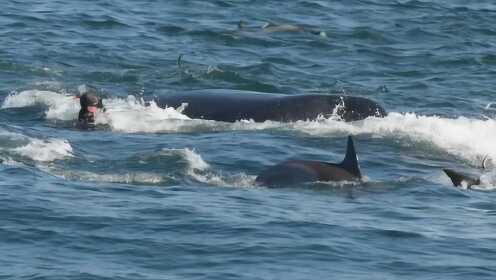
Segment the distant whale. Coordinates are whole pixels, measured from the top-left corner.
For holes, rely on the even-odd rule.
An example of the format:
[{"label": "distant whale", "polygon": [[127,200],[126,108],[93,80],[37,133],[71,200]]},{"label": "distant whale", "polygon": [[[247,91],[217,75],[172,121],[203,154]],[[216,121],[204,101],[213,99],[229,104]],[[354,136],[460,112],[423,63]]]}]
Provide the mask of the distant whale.
[{"label": "distant whale", "polygon": [[291,122],[301,120],[314,120],[320,117],[338,116],[346,122],[364,119],[368,117],[384,117],[387,113],[379,104],[367,98],[351,96],[308,94],[298,94],[294,95],[263,93],[257,92],[233,90],[211,89],[213,90],[200,90],[160,96],[154,99],[159,107],[179,107],[186,103],[186,108],[181,112],[191,118],[230,122],[241,120],[252,120],[256,122],[263,122],[269,120],[283,122]]},{"label": "distant whale", "polygon": [[300,160],[292,160],[286,161],[271,167],[259,174],[255,182],[259,185],[272,187],[277,186],[284,186],[307,182],[318,181],[358,181],[362,178],[353,141],[350,135],[348,139],[346,154],[344,159],[341,163],[337,164],[320,161]]},{"label": "distant whale", "polygon": [[291,24],[282,24],[268,23],[264,24],[261,28],[259,27],[253,27],[247,26],[244,21],[239,21],[238,25],[238,29],[243,30],[248,30],[255,31],[260,30],[269,33],[298,33],[305,32],[326,37],[326,33],[322,31],[299,25]]}]

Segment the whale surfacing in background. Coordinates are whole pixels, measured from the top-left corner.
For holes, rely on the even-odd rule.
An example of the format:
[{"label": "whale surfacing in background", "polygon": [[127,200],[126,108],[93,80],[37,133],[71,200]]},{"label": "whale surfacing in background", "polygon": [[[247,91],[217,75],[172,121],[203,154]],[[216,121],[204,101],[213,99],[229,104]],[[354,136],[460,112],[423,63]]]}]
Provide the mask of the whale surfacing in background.
[{"label": "whale surfacing in background", "polygon": [[308,33],[316,35],[319,35],[323,37],[327,37],[326,32],[313,28],[306,26],[294,24],[287,23],[283,24],[277,24],[270,22],[266,23],[260,27],[248,26],[246,22],[242,21],[238,21],[238,30],[257,31],[261,31],[269,33]]},{"label": "whale surfacing in background", "polygon": [[271,167],[261,173],[255,180],[258,185],[271,187],[292,185],[302,183],[316,181],[359,181],[362,177],[353,141],[350,135],[348,139],[346,155],[343,161],[338,164],[320,161],[300,160],[292,160],[286,161]]},{"label": "whale surfacing in background", "polygon": [[212,90],[198,90],[172,94],[167,94],[154,99],[159,107],[172,107],[177,108],[186,103],[186,108],[181,112],[192,119],[203,119],[228,122],[234,122],[240,120],[252,120],[256,122],[272,121],[287,122],[302,120],[314,120],[320,117],[327,117],[336,116],[345,121],[353,121],[360,120],[370,117],[384,117],[387,113],[380,105],[369,99],[362,97],[338,95],[310,94],[279,94],[234,90],[210,89]]}]

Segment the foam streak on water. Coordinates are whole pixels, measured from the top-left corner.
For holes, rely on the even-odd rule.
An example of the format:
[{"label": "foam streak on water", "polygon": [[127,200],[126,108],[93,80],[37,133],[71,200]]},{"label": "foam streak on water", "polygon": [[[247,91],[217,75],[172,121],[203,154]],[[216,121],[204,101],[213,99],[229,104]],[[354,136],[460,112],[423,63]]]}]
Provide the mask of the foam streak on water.
[{"label": "foam streak on water", "polygon": [[46,106],[48,109],[45,114],[47,119],[71,120],[76,118],[80,107],[79,100],[73,96],[69,96],[51,91],[31,90],[27,90],[19,93],[15,93],[8,96],[3,103],[1,109],[11,108],[28,107],[28,106],[41,105]]},{"label": "foam streak on water", "polygon": [[72,147],[66,140],[56,139],[38,140],[40,139],[31,139],[27,145],[23,146],[13,149],[14,152],[22,156],[30,158],[36,161],[52,161],[58,159],[62,159],[66,157],[70,157],[72,152]]},{"label": "foam streak on water", "polygon": [[201,155],[192,150],[186,148],[178,150],[174,149],[167,149],[160,152],[167,154],[172,153],[179,153],[188,164],[186,170],[186,174],[194,179],[194,180],[211,185],[222,186],[249,187],[254,186],[255,176],[247,175],[243,173],[233,174],[223,174],[216,170],[212,169],[208,163],[204,161]]},{"label": "foam streak on water", "polygon": [[[39,139],[26,136],[21,134],[4,131],[0,131],[0,141],[4,142],[0,149],[3,154],[7,154],[40,162],[48,162],[71,157],[73,151],[72,147],[68,141],[64,139],[51,138],[45,139]],[[8,157],[8,159],[13,160]]]},{"label": "foam streak on water", "polygon": [[478,166],[481,164],[481,159],[486,155],[492,158],[496,158],[496,125],[496,121],[492,119],[484,120],[461,117],[454,119],[432,116],[420,116],[413,113],[391,113],[385,118],[370,118],[363,121],[351,123],[335,122],[327,122],[297,123],[294,128],[309,134],[322,136],[331,135],[336,133],[363,134],[370,134],[376,136],[394,138],[411,142],[422,142],[433,145],[451,154],[465,159]]}]

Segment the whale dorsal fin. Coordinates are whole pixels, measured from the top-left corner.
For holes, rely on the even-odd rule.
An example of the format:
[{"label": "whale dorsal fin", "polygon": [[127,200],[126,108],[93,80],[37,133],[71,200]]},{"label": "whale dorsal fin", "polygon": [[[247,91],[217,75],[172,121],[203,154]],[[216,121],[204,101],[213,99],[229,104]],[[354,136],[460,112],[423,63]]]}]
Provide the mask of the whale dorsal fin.
[{"label": "whale dorsal fin", "polygon": [[473,178],[468,175],[455,171],[451,169],[443,169],[443,170],[448,176],[451,180],[454,186],[463,186],[464,181],[466,185],[468,189],[469,188],[474,185],[478,185],[481,183],[479,178]]},{"label": "whale dorsal fin", "polygon": [[361,178],[361,174],[357,156],[354,145],[353,140],[351,136],[348,136],[347,147],[346,154],[344,159],[339,165],[347,171],[355,176],[359,178]]}]

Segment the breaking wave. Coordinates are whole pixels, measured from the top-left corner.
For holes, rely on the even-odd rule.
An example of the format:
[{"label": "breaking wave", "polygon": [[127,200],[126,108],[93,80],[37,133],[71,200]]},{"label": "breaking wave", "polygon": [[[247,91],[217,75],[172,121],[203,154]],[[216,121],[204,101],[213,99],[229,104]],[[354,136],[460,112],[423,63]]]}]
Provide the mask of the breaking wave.
[{"label": "breaking wave", "polygon": [[76,118],[80,108],[79,100],[72,96],[67,95],[51,91],[35,90],[29,90],[18,93],[14,93],[7,96],[1,107],[2,109],[13,108],[28,107],[38,105],[46,106],[48,109],[45,114],[47,119],[72,120]]},{"label": "breaking wave", "polygon": [[188,163],[187,167],[186,174],[195,180],[209,185],[224,186],[247,187],[255,186],[255,176],[247,175],[243,173],[233,174],[227,174],[225,175],[213,170],[209,164],[203,160],[200,154],[197,153],[193,150],[186,148],[184,149],[163,149],[161,153],[179,153],[184,159]]},{"label": "breaking wave", "polygon": [[[126,98],[113,98],[105,99],[106,112],[97,115],[97,124],[108,125],[112,130],[131,133],[182,132],[217,131],[246,130],[268,130],[291,131],[317,136],[328,136],[348,134],[356,135],[365,134],[371,134],[376,137],[383,137],[394,138],[410,142],[417,142],[430,144],[450,154],[464,159],[476,165],[480,165],[480,159],[485,156],[496,158],[496,120],[491,118],[485,119],[475,119],[463,117],[451,118],[418,115],[414,113],[390,113],[386,118],[369,118],[365,120],[347,123],[331,118],[323,118],[313,121],[299,121],[291,123],[284,123],[269,121],[258,123],[248,120],[241,120],[234,123],[216,122],[217,121],[192,119],[181,113],[181,108],[160,108],[153,102],[145,102],[141,99],[130,96]],[[73,97],[50,91],[29,90],[8,96],[1,107],[7,108],[31,106],[35,104],[42,104],[47,106],[46,118],[63,120],[76,119],[79,105]]]},{"label": "breaking wave", "polygon": [[423,116],[412,113],[390,113],[386,118],[369,118],[365,120],[351,123],[331,121],[315,122],[298,122],[294,124],[294,129],[311,135],[327,136],[339,133],[358,135],[361,134],[371,134],[377,137],[386,137],[406,140],[409,142],[418,142],[427,143],[439,148],[450,154],[464,159],[471,162],[475,165],[480,165],[482,158],[487,155],[491,158],[496,158],[496,120],[492,119],[483,120],[461,117],[453,119],[436,116]]},{"label": "breaking wave", "polygon": [[176,183],[183,178],[189,178],[195,181],[209,185],[239,187],[249,187],[254,185],[255,176],[247,175],[243,173],[235,174],[223,174],[213,169],[208,163],[204,161],[201,155],[192,150],[187,148],[181,149],[163,149],[158,153],[160,157],[172,158],[168,160],[183,162],[179,175],[170,170],[163,170],[163,172],[137,172],[133,171],[123,172],[97,172],[84,170],[68,169],[62,165],[52,165],[40,164],[36,167],[44,172],[66,180],[74,180],[90,182],[112,183],[161,185],[171,183]]},{"label": "breaking wave", "polygon": [[39,162],[49,162],[74,156],[72,147],[68,141],[64,139],[51,138],[47,139],[39,139],[22,135],[21,134],[2,131],[0,134],[0,138],[1,142],[0,149],[3,159],[10,162],[15,162],[18,161],[12,158],[20,157]]}]

